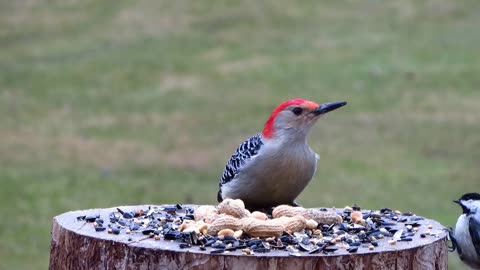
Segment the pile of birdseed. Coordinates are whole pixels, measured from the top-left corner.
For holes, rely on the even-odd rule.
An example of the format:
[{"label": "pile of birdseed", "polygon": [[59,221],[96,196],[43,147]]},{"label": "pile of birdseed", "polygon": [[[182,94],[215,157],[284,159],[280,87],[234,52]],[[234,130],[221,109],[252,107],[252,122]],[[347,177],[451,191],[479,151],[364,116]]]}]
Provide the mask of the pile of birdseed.
[{"label": "pile of birdseed", "polygon": [[[434,227],[425,218],[417,216],[410,212],[402,212],[384,208],[377,210],[363,210],[357,206],[340,209],[331,209],[321,208],[322,211],[333,211],[342,217],[343,223],[327,225],[320,225],[315,229],[307,229],[295,233],[284,232],[280,237],[254,238],[244,234],[240,238],[228,235],[222,236],[214,236],[193,231],[187,232],[182,232],[178,229],[184,221],[194,220],[194,212],[197,206],[175,204],[177,205],[149,206],[140,207],[132,211],[119,208],[107,215],[82,215],[76,217],[77,221],[86,222],[78,229],[89,229],[84,226],[89,226],[98,233],[108,234],[112,236],[128,236],[127,243],[134,243],[152,241],[151,246],[163,247],[161,245],[176,243],[181,250],[207,252],[214,254],[231,254],[256,255],[272,252],[282,252],[286,255],[295,256],[308,256],[312,254],[336,254],[340,252],[355,253],[362,249],[366,252],[373,252],[382,247],[393,247],[398,244],[431,237],[436,237],[445,232]],[[352,221],[352,212],[361,212],[363,221],[360,225]]]}]

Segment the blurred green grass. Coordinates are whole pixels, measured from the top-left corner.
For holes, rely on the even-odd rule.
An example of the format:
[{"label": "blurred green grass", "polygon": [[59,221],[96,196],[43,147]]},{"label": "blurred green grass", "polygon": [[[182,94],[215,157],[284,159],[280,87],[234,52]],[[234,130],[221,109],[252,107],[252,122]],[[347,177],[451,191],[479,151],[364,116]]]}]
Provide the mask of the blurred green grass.
[{"label": "blurred green grass", "polygon": [[[433,218],[446,225],[453,225],[460,211],[450,201],[467,191],[479,191],[480,131],[480,76],[480,31],[480,3],[476,1],[375,1],[304,1],[300,4],[289,1],[113,1],[73,0],[65,1],[0,1],[0,212],[0,269],[44,269],[48,266],[50,222],[53,216],[69,210],[129,204],[194,203],[214,203],[218,179],[227,159],[241,140],[259,131],[273,107],[287,98],[300,97],[320,102],[346,100],[350,105],[322,119],[310,136],[310,144],[322,157],[317,175],[298,201],[307,206],[343,206],[355,203],[365,208],[389,207]],[[463,269],[456,256],[450,256],[450,269]]]}]

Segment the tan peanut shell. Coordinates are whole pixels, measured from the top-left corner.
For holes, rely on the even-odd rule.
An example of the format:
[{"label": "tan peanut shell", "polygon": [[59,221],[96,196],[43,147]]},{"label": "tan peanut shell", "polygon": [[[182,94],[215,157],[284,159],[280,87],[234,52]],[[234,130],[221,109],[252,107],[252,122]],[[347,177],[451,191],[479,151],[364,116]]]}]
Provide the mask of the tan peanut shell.
[{"label": "tan peanut shell", "polygon": [[285,224],[284,229],[286,231],[294,232],[298,232],[304,230],[306,226],[306,219],[302,216],[296,216],[292,217],[288,217],[288,218]]},{"label": "tan peanut shell", "polygon": [[235,231],[233,236],[238,239],[241,238],[242,234],[243,236],[243,230],[239,230]]},{"label": "tan peanut shell", "polygon": [[290,221],[290,217],[283,216],[281,217],[280,217],[268,220],[271,223],[277,224],[281,225],[284,229],[285,231],[285,227],[287,223],[288,222]]},{"label": "tan peanut shell", "polygon": [[218,215],[212,222],[208,228],[207,233],[211,235],[217,235],[218,232],[224,229],[230,229],[234,231],[238,230],[242,228],[242,223],[239,219],[229,215]]},{"label": "tan peanut shell", "polygon": [[338,224],[342,222],[342,217],[339,215],[333,212],[329,211],[323,211],[316,209],[306,209],[306,211],[303,215],[304,217],[308,219],[312,219],[319,223],[321,225]]},{"label": "tan peanut shell", "polygon": [[201,222],[203,223],[199,224],[197,223],[198,225],[198,229],[200,233],[204,235],[207,234],[208,229],[210,225],[206,223]]},{"label": "tan peanut shell", "polygon": [[362,221],[363,217],[363,213],[362,215],[361,211],[353,211],[352,213],[351,211],[350,217],[352,221],[353,222],[357,224],[358,224]]},{"label": "tan peanut shell", "polygon": [[220,237],[228,236],[232,236],[234,235],[234,231],[231,229],[223,229],[221,230],[216,234]]},{"label": "tan peanut shell", "polygon": [[200,232],[199,228],[195,226],[190,226],[192,227],[188,227],[183,230],[183,232],[187,233],[194,232],[197,234],[200,234]]},{"label": "tan peanut shell", "polygon": [[216,208],[219,213],[221,214],[225,214],[230,215],[234,217],[241,218],[246,217],[245,206],[242,200],[236,199],[225,199],[221,203],[220,202]]},{"label": "tan peanut shell", "polygon": [[184,220],[182,224],[180,224],[179,228],[178,226],[178,230],[182,232],[188,229],[193,228],[197,228],[197,224],[192,220],[186,221],[188,220]]},{"label": "tan peanut shell", "polygon": [[306,209],[302,207],[295,207],[288,205],[280,205],[273,210],[272,215],[274,218],[278,218],[282,216],[292,217],[295,216],[300,215],[308,219],[312,219],[322,225],[325,224],[337,224],[342,222],[342,218],[337,214],[333,212],[326,211],[322,211],[317,209]]},{"label": "tan peanut shell", "polygon": [[277,222],[272,222],[272,220],[261,220],[254,218],[244,218],[242,220],[243,226],[243,230],[249,235],[253,237],[270,237],[281,236],[284,230],[284,226]]},{"label": "tan peanut shell", "polygon": [[302,207],[295,207],[288,205],[280,205],[276,207],[275,208],[272,213],[273,218],[278,218],[283,216],[290,217],[291,217],[299,215],[303,215],[306,209]]},{"label": "tan peanut shell", "polygon": [[306,219],[306,228],[312,230],[316,229],[318,226],[318,222],[316,222],[316,221],[312,219],[308,219],[307,221]]},{"label": "tan peanut shell", "polygon": [[210,223],[207,221],[212,221],[208,219],[218,214],[218,212],[216,208],[214,206],[210,205],[201,205],[203,206],[199,206],[194,212],[194,217],[195,221],[205,221],[206,223]]},{"label": "tan peanut shell", "polygon": [[257,211],[255,211],[250,214],[250,217],[256,218],[260,220],[267,220],[268,218],[268,216],[264,213]]},{"label": "tan peanut shell", "polygon": [[192,227],[196,228],[197,226],[195,222],[191,220],[184,220],[183,222],[178,228],[179,231],[182,232],[187,229]]}]

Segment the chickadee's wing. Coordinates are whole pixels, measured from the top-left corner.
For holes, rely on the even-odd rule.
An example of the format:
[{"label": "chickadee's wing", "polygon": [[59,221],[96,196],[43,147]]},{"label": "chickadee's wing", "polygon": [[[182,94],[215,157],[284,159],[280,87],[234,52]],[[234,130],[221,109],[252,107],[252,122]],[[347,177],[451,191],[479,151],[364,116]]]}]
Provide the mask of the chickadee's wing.
[{"label": "chickadee's wing", "polygon": [[471,215],[470,219],[469,220],[469,232],[474,246],[476,251],[477,255],[480,256],[480,217],[477,213],[477,215]]}]

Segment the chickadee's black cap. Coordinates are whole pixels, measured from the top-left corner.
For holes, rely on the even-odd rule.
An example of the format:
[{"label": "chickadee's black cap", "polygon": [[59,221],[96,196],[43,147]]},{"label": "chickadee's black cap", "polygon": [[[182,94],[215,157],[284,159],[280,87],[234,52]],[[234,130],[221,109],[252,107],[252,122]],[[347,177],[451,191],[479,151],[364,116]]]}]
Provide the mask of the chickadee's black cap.
[{"label": "chickadee's black cap", "polygon": [[468,200],[480,200],[480,193],[467,193],[463,195],[462,195],[460,199],[459,200],[467,201]]}]

